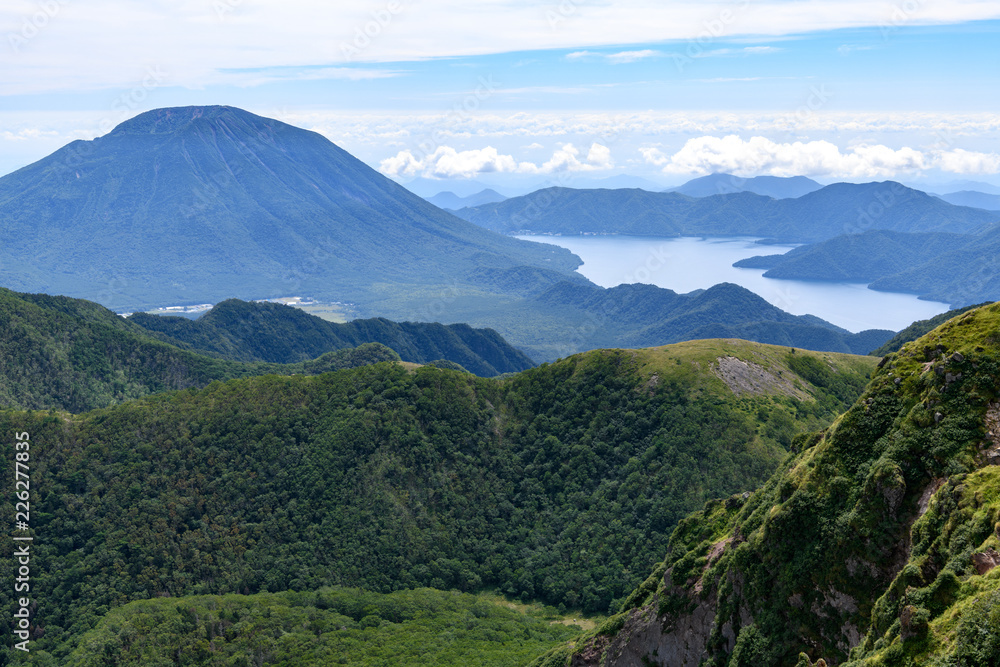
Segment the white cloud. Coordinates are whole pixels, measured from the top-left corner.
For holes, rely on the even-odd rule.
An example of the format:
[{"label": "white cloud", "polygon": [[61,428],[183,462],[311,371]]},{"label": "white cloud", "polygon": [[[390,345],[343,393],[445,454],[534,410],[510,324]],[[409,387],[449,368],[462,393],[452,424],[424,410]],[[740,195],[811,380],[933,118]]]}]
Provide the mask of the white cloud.
[{"label": "white cloud", "polygon": [[638,61],[640,60],[664,55],[661,51],[647,49],[643,50],[631,51],[626,51],[610,54],[606,56],[609,61],[615,64],[624,64]]},{"label": "white cloud", "polygon": [[665,55],[662,51],[647,49],[642,50],[624,51],[612,53],[605,53],[587,50],[571,52],[564,57],[568,60],[588,60],[603,59],[613,64],[626,64],[653,57],[659,57]]},{"label": "white cloud", "polygon": [[778,176],[807,175],[854,179],[887,178],[902,173],[921,172],[935,168],[948,172],[967,174],[997,173],[1000,169],[1000,155],[993,153],[980,153],[957,149],[945,151],[923,151],[908,147],[895,149],[879,144],[862,144],[843,151],[835,144],[824,140],[803,142],[779,143],[759,135],[745,140],[735,134],[723,137],[705,136],[688,140],[680,150],[669,156],[658,148],[645,147],[639,150],[646,162],[660,168],[667,174],[704,174],[721,172],[747,176],[766,174]]},{"label": "white cloud", "polygon": [[990,153],[973,152],[961,149],[956,149],[940,153],[937,157],[938,164],[942,170],[959,174],[994,174],[1000,172],[1000,154]]},{"label": "white cloud", "polygon": [[614,165],[609,148],[596,143],[592,144],[585,159],[580,160],[580,150],[568,142],[555,151],[550,159],[541,165],[527,161],[517,161],[513,156],[502,154],[492,146],[479,149],[460,151],[448,146],[439,146],[429,155],[418,157],[409,149],[381,161],[379,169],[383,174],[393,177],[405,177],[422,176],[428,178],[473,178],[481,174],[494,173],[535,174],[546,174],[566,172],[581,172],[611,169]]},{"label": "white cloud", "polygon": [[[7,27],[1,38],[5,62],[0,94],[21,94],[59,90],[89,90],[129,86],[148,67],[159,67],[170,73],[170,84],[194,89],[245,77],[240,68],[299,67],[351,67],[363,64],[555,49],[587,51],[677,40],[760,38],[869,26],[892,30],[904,25],[951,24],[1000,18],[1000,4],[994,0],[946,0],[899,4],[902,9],[868,0],[818,0],[798,3],[772,0],[716,5],[698,0],[625,0],[597,3],[571,3],[576,10],[567,16],[559,15],[559,3],[551,3],[549,12],[535,0],[490,0],[462,3],[446,0],[401,0],[397,3],[288,0],[280,3],[255,0],[196,0],[139,3],[129,0],[89,0],[84,2],[13,0],[0,4],[0,24]],[[31,22],[43,6],[57,7],[38,26]],[[650,57],[640,50],[620,50],[621,58]],[[718,21],[725,10],[736,15],[727,21]],[[554,11],[561,20],[554,25],[549,15]],[[714,21],[722,26],[716,31],[707,28]]]},{"label": "white cloud", "polygon": [[700,50],[690,53],[688,57],[695,58],[724,57],[732,57],[769,54],[782,51],[783,49],[771,46],[750,46],[739,49],[725,48],[714,49],[705,51]]}]

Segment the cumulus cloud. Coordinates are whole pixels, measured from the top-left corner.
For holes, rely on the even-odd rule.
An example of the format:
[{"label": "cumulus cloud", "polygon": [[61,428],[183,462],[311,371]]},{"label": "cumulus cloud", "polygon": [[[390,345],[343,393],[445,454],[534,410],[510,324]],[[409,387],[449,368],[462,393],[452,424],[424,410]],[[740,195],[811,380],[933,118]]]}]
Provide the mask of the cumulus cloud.
[{"label": "cumulus cloud", "polygon": [[660,167],[668,174],[704,174],[722,172],[746,176],[765,174],[777,176],[809,175],[856,179],[892,177],[901,172],[924,171],[933,168],[956,173],[994,173],[1000,170],[1000,154],[978,153],[957,149],[945,151],[922,151],[908,147],[895,149],[879,144],[862,144],[843,151],[835,144],[824,140],[803,142],[779,143],[759,135],[746,140],[734,134],[723,137],[705,136],[688,140],[680,150],[669,156],[658,148],[645,147],[639,150],[647,163]]},{"label": "cumulus cloud", "polygon": [[1000,172],[1000,154],[975,152],[959,149],[940,153],[938,157],[938,164],[942,170],[959,174],[986,174]]},{"label": "cumulus cloud", "polygon": [[582,172],[612,169],[614,163],[610,150],[605,146],[595,143],[591,145],[585,158],[580,159],[581,151],[569,142],[563,145],[553,153],[552,157],[541,165],[528,161],[518,161],[513,156],[502,154],[491,146],[480,149],[460,151],[448,146],[437,147],[431,154],[417,157],[411,150],[404,150],[391,157],[382,160],[379,168],[382,173],[394,177],[407,177],[422,176],[428,178],[471,178],[488,173],[547,174],[565,172]]}]

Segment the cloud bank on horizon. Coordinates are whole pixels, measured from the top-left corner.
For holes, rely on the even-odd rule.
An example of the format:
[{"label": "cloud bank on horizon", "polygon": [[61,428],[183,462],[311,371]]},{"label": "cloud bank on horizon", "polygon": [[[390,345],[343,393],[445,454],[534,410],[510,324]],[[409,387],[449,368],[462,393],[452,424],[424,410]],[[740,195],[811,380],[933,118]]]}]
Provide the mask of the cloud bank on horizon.
[{"label": "cloud bank on horizon", "polygon": [[177,3],[134,3],[123,0],[11,0],[0,9],[0,170],[1,175],[39,158],[71,140],[94,138],[135,114],[155,107],[227,103],[318,131],[396,179],[538,179],[554,175],[587,176],[629,174],[664,183],[721,170],[739,174],[804,175],[828,179],[996,177],[1000,174],[1000,88],[995,70],[1000,4],[993,0],[815,0],[654,1],[650,0],[487,0],[470,4],[443,0],[383,0],[330,4],[313,0],[187,0]]}]

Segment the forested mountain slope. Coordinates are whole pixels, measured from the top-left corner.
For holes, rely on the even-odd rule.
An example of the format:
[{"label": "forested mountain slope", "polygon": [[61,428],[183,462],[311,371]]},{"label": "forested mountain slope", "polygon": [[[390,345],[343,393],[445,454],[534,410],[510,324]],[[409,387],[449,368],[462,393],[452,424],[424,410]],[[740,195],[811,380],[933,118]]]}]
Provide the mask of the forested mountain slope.
[{"label": "forested mountain slope", "polygon": [[671,537],[666,558],[623,605],[623,612],[590,636],[540,658],[535,665],[713,665],[733,667],[844,664],[860,667],[919,665],[983,667],[1000,664],[1000,431],[1000,303],[962,314],[885,358],[862,397],[831,426],[802,442],[803,450],[785,464],[758,492],[711,502],[682,522]]},{"label": "forested mountain slope", "polygon": [[[344,584],[379,591],[425,586],[470,590],[496,587],[508,595],[600,612],[616,606],[657,561],[675,522],[709,498],[755,488],[781,463],[798,429],[820,427],[857,396],[875,362],[874,358],[815,353],[736,341],[702,341],[648,350],[595,351],[497,381],[429,367],[409,371],[398,363],[385,363],[311,377],[269,375],[154,396],[81,415],[8,411],[0,414],[0,431],[31,433],[33,565],[38,570],[32,631],[38,647],[60,660],[111,609],[139,598],[315,589]],[[7,438],[2,454],[11,461],[14,444]],[[1,517],[9,523],[14,506],[5,503]],[[12,485],[7,466],[0,483]]]},{"label": "forested mountain slope", "polygon": [[525,354],[514,348],[493,330],[473,328],[463,324],[444,325],[437,323],[394,322],[381,318],[357,320],[342,324],[329,322],[293,307],[272,303],[253,303],[230,299],[219,304],[196,320],[180,317],[134,314],[128,319],[164,340],[195,351],[234,360],[291,363],[315,358],[327,352],[372,342],[380,343],[396,351],[405,362],[424,363],[445,359],[481,376],[490,376],[529,369],[535,365]]},{"label": "forested mountain slope", "polygon": [[154,339],[144,329],[91,302],[63,297],[22,294],[0,289],[0,408],[57,409],[78,412],[108,406],[161,391],[205,386],[212,381],[266,374],[318,373],[399,358],[391,349],[375,344],[332,352],[314,360],[284,365],[269,363],[240,363],[206,357]]}]

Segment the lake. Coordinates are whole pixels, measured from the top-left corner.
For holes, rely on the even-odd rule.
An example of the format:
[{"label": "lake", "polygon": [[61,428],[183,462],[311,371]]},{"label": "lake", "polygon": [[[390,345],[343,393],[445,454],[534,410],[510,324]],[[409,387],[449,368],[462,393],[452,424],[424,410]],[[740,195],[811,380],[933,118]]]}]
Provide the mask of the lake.
[{"label": "lake", "polygon": [[571,250],[585,262],[578,271],[596,284],[607,287],[630,283],[646,283],[684,293],[725,282],[735,283],[752,291],[783,310],[796,315],[812,314],[853,332],[874,328],[898,331],[917,320],[927,319],[948,310],[949,304],[919,300],[915,295],[870,291],[865,284],[814,282],[763,278],[764,270],[735,268],[731,265],[738,260],[758,255],[782,254],[795,247],[787,245],[759,245],[751,238],[660,238],[617,236],[563,236],[531,235],[518,238],[557,245]]}]

